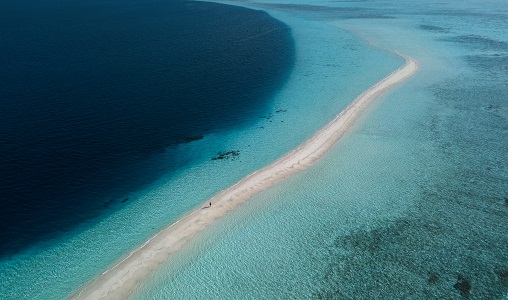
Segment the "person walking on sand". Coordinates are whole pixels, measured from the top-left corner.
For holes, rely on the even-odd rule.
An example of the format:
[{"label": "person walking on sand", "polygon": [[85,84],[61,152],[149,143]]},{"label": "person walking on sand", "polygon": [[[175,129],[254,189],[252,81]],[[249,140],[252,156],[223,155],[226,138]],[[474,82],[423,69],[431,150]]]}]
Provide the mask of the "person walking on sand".
[{"label": "person walking on sand", "polygon": [[212,205],[211,201],[210,203],[209,201],[209,207],[213,206]]}]

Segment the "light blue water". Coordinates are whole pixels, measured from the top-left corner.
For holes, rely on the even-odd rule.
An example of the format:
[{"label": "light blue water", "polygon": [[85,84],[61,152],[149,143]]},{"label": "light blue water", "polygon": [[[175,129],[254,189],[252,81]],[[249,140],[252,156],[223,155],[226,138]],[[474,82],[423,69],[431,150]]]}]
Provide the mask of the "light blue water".
[{"label": "light blue water", "polygon": [[[198,236],[188,248],[158,270],[132,294],[132,299],[250,299],[271,298],[376,299],[437,299],[444,298],[501,299],[508,291],[508,156],[508,63],[507,8],[504,2],[418,2],[406,7],[400,1],[318,2],[283,5],[272,3],[241,3],[265,10],[292,27],[297,49],[297,61],[291,78],[273,99],[272,114],[261,116],[257,125],[237,131],[215,134],[195,143],[181,145],[176,151],[185,156],[198,146],[210,149],[189,168],[162,178],[146,189],[126,196],[137,200],[97,224],[86,224],[62,238],[14,255],[10,261],[3,261],[0,285],[1,299],[61,299],[98,274],[153,234],[220,190],[226,188],[250,172],[267,164],[296,146],[327,122],[361,92],[402,64],[401,58],[371,46],[350,31],[356,32],[382,46],[395,49],[419,60],[421,69],[417,75],[380,99],[354,129],[318,164],[256,197]],[[224,150],[242,150],[238,160],[210,161],[211,157]],[[469,290],[457,284],[459,274],[471,285]]]},{"label": "light blue water", "polygon": [[[345,108],[352,99],[403,63],[401,58],[371,47],[363,40],[352,34],[320,21],[304,19],[273,10],[272,15],[293,26],[293,33],[296,43],[296,61],[294,69],[288,81],[273,98],[270,114],[257,116],[258,123],[237,131],[227,131],[206,135],[204,139],[191,143],[179,145],[171,154],[179,157],[184,161],[186,157],[193,160],[189,167],[162,177],[148,187],[124,196],[129,198],[125,208],[97,221],[86,223],[63,236],[14,255],[8,260],[0,261],[0,294],[2,299],[62,299],[106,269],[157,232],[221,190],[228,187],[246,175],[278,158],[301,143],[327,122],[338,112]],[[212,161],[219,151],[240,150],[240,156],[235,160]],[[156,154],[156,161],[164,161],[164,154]]]},{"label": "light blue water", "polygon": [[[312,47],[317,40],[324,44],[319,49],[338,50],[333,42],[343,43],[344,29],[354,31],[384,47],[395,49],[420,61],[419,74],[381,98],[343,140],[324,158],[313,167],[258,195],[196,238],[191,245],[157,271],[132,294],[132,299],[409,299],[503,299],[508,293],[508,100],[508,5],[500,1],[482,2],[422,1],[406,6],[400,1],[313,2],[314,6],[272,3],[259,5],[294,28],[300,58],[313,54]],[[291,100],[303,107],[309,103],[315,104],[299,130],[311,126],[327,114],[313,115],[326,101],[327,89],[335,85],[320,86],[315,98],[306,98],[303,92],[332,77],[344,86],[335,97],[340,100],[348,84],[354,87],[359,81],[354,75],[345,82],[332,75],[342,69],[337,67],[326,77],[313,74],[298,86],[287,85],[280,96],[295,95]],[[358,54],[358,64],[386,62],[391,56],[376,48],[369,53],[359,39],[345,53]],[[338,60],[336,64],[351,73],[363,65],[343,65]],[[328,64],[321,64],[314,72],[326,72]],[[332,20],[340,29],[329,28],[326,24]],[[325,8],[327,6],[350,8],[345,10]],[[382,73],[375,64],[369,70]],[[367,15],[386,18],[366,19]]]},{"label": "light blue water", "polygon": [[0,167],[0,261],[30,246],[57,237],[81,223],[101,217],[124,207],[129,198],[122,195],[141,189],[159,176],[176,169],[187,167],[197,153],[171,157],[172,146],[202,138],[208,134],[253,124],[258,120],[257,116],[266,112],[266,103],[286,80],[293,66],[294,44],[290,28],[264,12],[228,5],[206,2],[147,0],[81,0],[73,1],[47,0],[42,3],[38,1],[0,1],[0,42],[3,46],[0,58],[0,93],[2,100],[0,108]]}]

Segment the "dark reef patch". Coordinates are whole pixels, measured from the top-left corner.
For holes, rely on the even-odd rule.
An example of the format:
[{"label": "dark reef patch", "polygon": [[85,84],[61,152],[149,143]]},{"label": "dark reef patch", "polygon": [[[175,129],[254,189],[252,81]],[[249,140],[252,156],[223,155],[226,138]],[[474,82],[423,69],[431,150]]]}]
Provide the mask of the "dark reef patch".
[{"label": "dark reef patch", "polygon": [[448,30],[444,28],[438,26],[422,24],[422,25],[419,26],[419,28],[424,30],[433,32],[444,33],[448,32]]},{"label": "dark reef patch", "polygon": [[466,46],[472,49],[478,50],[489,51],[487,50],[496,51],[508,51],[508,42],[496,40],[483,36],[471,34],[467,35],[461,35],[453,37],[443,38],[444,41],[448,41],[461,44]]},{"label": "dark reef patch", "polygon": [[459,291],[461,295],[465,297],[469,297],[470,293],[471,285],[469,281],[461,274],[458,274],[457,277],[457,281],[454,285],[453,287]]},{"label": "dark reef patch", "polygon": [[228,160],[230,159],[235,160],[239,158],[240,152],[239,150],[232,150],[228,151],[223,151],[218,153],[212,160]]},{"label": "dark reef patch", "polygon": [[508,74],[508,52],[504,54],[480,55],[473,55],[465,56],[465,61],[477,70],[487,75],[496,76],[503,76],[504,74]]},{"label": "dark reef patch", "polygon": [[183,138],[182,137],[181,143],[187,143],[200,140],[204,138],[204,135],[195,135],[193,136],[187,136]]},{"label": "dark reef patch", "polygon": [[329,252],[329,264],[322,276],[322,287],[316,290],[315,295],[323,299],[352,299],[356,298],[375,299],[387,298],[400,299],[501,299],[508,288],[506,263],[508,259],[508,222],[508,211],[503,204],[508,188],[508,151],[508,102],[508,90],[501,83],[506,81],[508,75],[495,73],[472,78],[460,77],[450,81],[444,81],[430,88],[435,97],[431,106],[432,110],[415,134],[431,145],[432,149],[420,152],[422,174],[427,174],[427,180],[421,180],[419,197],[413,207],[402,216],[394,220],[386,220],[338,236],[327,248]]},{"label": "dark reef patch", "polygon": [[439,278],[437,274],[433,272],[429,272],[428,281],[429,284],[433,284],[437,282]]},{"label": "dark reef patch", "polygon": [[499,268],[495,268],[494,272],[503,282],[508,283],[508,268],[504,267],[497,267]]}]

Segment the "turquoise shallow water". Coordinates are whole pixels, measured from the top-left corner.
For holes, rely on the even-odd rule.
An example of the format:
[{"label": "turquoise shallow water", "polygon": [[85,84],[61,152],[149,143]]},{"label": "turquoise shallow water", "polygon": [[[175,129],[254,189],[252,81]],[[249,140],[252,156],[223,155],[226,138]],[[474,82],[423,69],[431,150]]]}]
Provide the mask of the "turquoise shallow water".
[{"label": "turquoise shallow water", "polygon": [[56,238],[83,222],[90,222],[124,207],[129,198],[124,195],[141,189],[162,175],[191,165],[198,151],[183,156],[178,152],[173,156],[172,146],[200,139],[208,134],[255,124],[259,115],[265,113],[272,96],[286,80],[292,69],[294,54],[293,40],[290,28],[264,12],[235,6],[206,2],[151,0],[122,0],[118,1],[88,0],[71,1],[49,0],[42,3],[35,1],[0,2],[0,42],[3,46],[0,58],[0,93],[2,100],[0,126],[0,229],[0,260],[6,259],[29,246]]},{"label": "turquoise shallow water", "polygon": [[[157,232],[221,190],[228,187],[246,175],[267,164],[294,148],[325,124],[357,95],[404,62],[395,55],[378,51],[354,35],[325,23],[291,17],[282,12],[288,22],[304,22],[304,27],[296,27],[291,31],[298,42],[294,69],[288,81],[271,100],[272,104],[264,115],[254,116],[258,121],[237,131],[224,131],[207,135],[202,140],[180,145],[171,151],[171,156],[176,157],[189,166],[165,176],[143,189],[121,197],[130,198],[123,209],[113,212],[109,216],[86,223],[63,236],[37,245],[0,262],[0,294],[2,299],[60,299],[64,298],[120,259]],[[240,156],[234,160],[211,160],[219,151],[240,150]],[[156,154],[154,159],[162,170],[165,154]],[[370,65],[376,61],[375,68]]]},{"label": "turquoise shallow water", "polygon": [[[64,297],[160,229],[211,196],[292,149],[325,124],[357,95],[403,63],[401,58],[370,45],[360,35],[384,47],[394,49],[420,60],[419,73],[375,103],[346,137],[325,157],[313,167],[260,194],[196,237],[188,247],[154,273],[131,295],[132,299],[253,299],[280,298],[303,299],[442,299],[501,299],[508,291],[508,204],[508,156],[508,79],[507,75],[508,39],[506,35],[507,9],[501,1],[479,5],[474,2],[418,2],[407,8],[398,1],[285,3],[268,2],[240,4],[264,10],[291,26],[296,44],[296,63],[290,79],[273,98],[272,113],[261,116],[256,125],[237,131],[224,132],[178,148],[183,157],[197,146],[210,148],[192,167],[162,178],[146,189],[128,196],[139,200],[97,224],[87,224],[62,239],[17,255],[3,265],[10,273],[3,273],[0,286],[6,299],[58,299]],[[209,160],[220,150],[242,150],[239,159],[222,162]]]},{"label": "turquoise shallow water", "polygon": [[[313,167],[260,194],[208,230],[199,234],[189,247],[155,273],[132,294],[131,299],[310,299],[504,299],[508,292],[508,153],[508,66],[507,5],[501,2],[478,3],[474,2],[421,2],[407,7],[396,1],[377,2],[339,2],[298,5],[294,3],[264,3],[260,5],[288,24],[297,32],[313,24],[324,25],[331,21],[340,28],[335,31],[320,30],[320,39],[330,41],[332,37],[346,34],[341,29],[356,32],[380,45],[411,56],[420,62],[420,69],[417,75],[380,99],[342,141],[325,157]],[[310,37],[296,34],[296,43],[311,43]],[[365,54],[361,60],[378,62],[379,56]],[[366,45],[359,41],[358,48],[350,48],[355,54]],[[346,6],[350,9],[326,9],[326,6]],[[368,13],[376,18],[353,18]]]}]

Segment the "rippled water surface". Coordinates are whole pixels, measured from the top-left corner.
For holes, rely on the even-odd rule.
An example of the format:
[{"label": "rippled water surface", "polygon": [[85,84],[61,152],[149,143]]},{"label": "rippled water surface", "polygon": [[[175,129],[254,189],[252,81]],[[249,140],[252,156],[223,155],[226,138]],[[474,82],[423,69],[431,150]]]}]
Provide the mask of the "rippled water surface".
[{"label": "rippled water surface", "polygon": [[[346,30],[368,39],[375,44],[409,55],[420,62],[420,70],[414,77],[380,99],[345,139],[314,167],[261,194],[209,230],[200,234],[192,246],[154,274],[132,295],[133,299],[199,298],[216,299],[260,299],[264,298],[323,299],[504,299],[508,291],[508,151],[508,37],[505,30],[508,18],[508,6],[503,2],[418,2],[407,5],[401,1],[275,2],[249,2],[249,5],[273,12],[297,32],[311,24],[334,24],[338,31],[321,31],[320,41],[329,41]],[[362,55],[362,59],[371,63],[371,68],[376,69],[379,57]],[[311,38],[298,40],[298,35],[295,43],[311,43]],[[358,48],[350,47],[350,51],[358,54]]]},{"label": "rippled water surface", "polygon": [[[108,202],[98,202],[114,209],[55,238],[27,248],[0,261],[0,299],[62,299],[165,226],[251,172],[262,167],[299,145],[349,104],[359,94],[403,64],[402,58],[382,48],[394,50],[419,60],[419,72],[374,103],[348,134],[315,166],[258,195],[203,232],[183,250],[156,271],[131,294],[132,299],[502,299],[508,294],[508,65],[508,5],[501,1],[417,1],[410,4],[402,1],[281,1],[227,1],[259,12],[221,8],[233,31],[249,36],[257,28],[247,16],[260,16],[263,24],[277,25],[280,30],[262,30],[251,37],[267,38],[290,34],[290,44],[256,40],[271,59],[292,49],[290,69],[268,68],[253,62],[260,74],[272,70],[273,85],[252,81],[252,98],[264,101],[226,108],[236,112],[221,120],[232,126],[189,132],[183,136],[193,142],[161,146],[165,150],[140,168],[134,164],[131,170],[157,170],[150,180]],[[205,58],[204,67],[213,80],[237,82],[237,87],[222,95],[244,97],[245,70],[225,74],[209,68]],[[214,35],[199,45],[215,40],[219,48],[225,45],[244,45],[243,38],[227,42]],[[205,9],[206,26],[200,23],[195,28],[210,27],[218,18]],[[239,155],[212,160],[231,150]],[[232,59],[225,51],[222,63]],[[171,167],[178,156],[179,168]],[[160,53],[152,48],[143,51]]]}]

